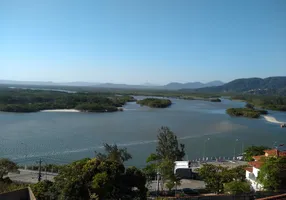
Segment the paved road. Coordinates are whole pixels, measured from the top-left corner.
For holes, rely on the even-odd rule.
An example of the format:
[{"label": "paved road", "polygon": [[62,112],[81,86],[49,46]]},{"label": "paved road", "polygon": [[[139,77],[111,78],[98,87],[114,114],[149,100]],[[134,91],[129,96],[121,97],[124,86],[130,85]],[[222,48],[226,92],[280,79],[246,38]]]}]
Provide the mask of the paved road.
[{"label": "paved road", "polygon": [[[205,184],[204,181],[195,180],[191,180],[183,179],[181,181],[181,185],[176,187],[178,188],[177,189],[189,188],[194,189],[201,189],[205,188]],[[150,185],[148,185],[148,189],[151,191],[152,191],[156,190],[157,186],[157,181],[152,181]]]},{"label": "paved road", "polygon": [[[9,178],[13,181],[25,183],[37,183],[38,181],[38,171],[29,170],[19,169],[19,172],[21,173],[10,173],[8,174]],[[42,172],[42,180],[48,180],[53,181],[54,177],[58,175],[55,173],[46,172]]]}]

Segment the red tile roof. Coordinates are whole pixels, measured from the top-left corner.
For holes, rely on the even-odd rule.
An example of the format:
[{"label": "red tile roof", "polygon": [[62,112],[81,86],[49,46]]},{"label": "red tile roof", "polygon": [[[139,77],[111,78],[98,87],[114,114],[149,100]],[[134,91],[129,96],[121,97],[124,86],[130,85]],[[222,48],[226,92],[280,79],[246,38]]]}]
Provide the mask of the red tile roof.
[{"label": "red tile roof", "polygon": [[264,153],[269,155],[267,156],[286,156],[286,151],[280,151],[276,149],[270,149],[272,150],[267,150],[263,151],[266,152]]},{"label": "red tile roof", "polygon": [[253,160],[254,158],[256,162],[257,161],[262,160],[260,159],[266,156],[263,155],[259,155],[261,156],[253,156]]},{"label": "red tile roof", "polygon": [[249,166],[250,165],[258,169],[263,165],[263,162],[259,161],[251,161],[253,162],[249,162]]},{"label": "red tile roof", "polygon": [[267,152],[268,156],[277,156],[278,152],[278,150],[276,149],[272,149],[270,150],[266,150],[264,151],[266,155]]},{"label": "red tile roof", "polygon": [[280,151],[279,154],[279,156],[286,156],[286,151],[282,151],[284,152]]},{"label": "red tile roof", "polygon": [[246,168],[245,169],[245,170],[251,172],[252,174],[253,170],[253,167],[248,167]]}]

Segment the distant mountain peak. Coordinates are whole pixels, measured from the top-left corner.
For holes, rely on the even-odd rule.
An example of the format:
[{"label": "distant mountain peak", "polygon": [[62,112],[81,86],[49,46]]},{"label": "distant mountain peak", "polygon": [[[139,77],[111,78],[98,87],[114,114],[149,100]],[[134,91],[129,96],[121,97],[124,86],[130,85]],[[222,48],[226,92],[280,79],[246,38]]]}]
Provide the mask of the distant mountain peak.
[{"label": "distant mountain peak", "polygon": [[176,82],[172,82],[164,86],[165,89],[171,89],[175,90],[184,89],[194,89],[206,87],[217,86],[219,86],[225,84],[221,81],[215,80],[217,81],[213,81],[206,83],[196,82],[180,83]]}]

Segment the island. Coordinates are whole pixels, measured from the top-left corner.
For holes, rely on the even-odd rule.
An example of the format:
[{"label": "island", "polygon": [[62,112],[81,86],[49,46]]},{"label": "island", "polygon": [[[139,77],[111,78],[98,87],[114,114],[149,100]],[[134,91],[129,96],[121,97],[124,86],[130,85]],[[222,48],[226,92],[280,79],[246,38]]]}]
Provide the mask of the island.
[{"label": "island", "polygon": [[219,97],[215,96],[210,96],[204,95],[198,96],[200,95],[195,96],[191,96],[185,95],[180,97],[179,98],[179,99],[190,100],[199,100],[204,101],[217,102],[221,102],[221,99]]},{"label": "island", "polygon": [[217,98],[211,98],[210,101],[213,102],[221,102],[221,99]]},{"label": "island", "polygon": [[0,95],[0,111],[5,112],[20,112],[24,113],[35,112],[46,110],[73,109],[84,112],[109,112],[122,111],[122,106],[128,102],[137,101],[133,96],[123,95],[117,95],[110,93],[87,92],[77,93],[69,93],[57,91],[43,91],[39,90],[17,89],[9,89],[3,90],[2,88]]},{"label": "island", "polygon": [[226,110],[227,114],[231,115],[229,116],[234,116],[239,117],[239,116],[251,118],[259,118],[261,114],[262,115],[265,115],[269,113],[265,110],[260,110],[253,108],[247,107],[247,106],[244,108],[230,108]]},{"label": "island", "polygon": [[171,100],[167,99],[151,98],[146,98],[142,100],[139,100],[138,99],[137,104],[140,104],[142,106],[147,106],[153,108],[164,108],[168,107],[172,104]]}]

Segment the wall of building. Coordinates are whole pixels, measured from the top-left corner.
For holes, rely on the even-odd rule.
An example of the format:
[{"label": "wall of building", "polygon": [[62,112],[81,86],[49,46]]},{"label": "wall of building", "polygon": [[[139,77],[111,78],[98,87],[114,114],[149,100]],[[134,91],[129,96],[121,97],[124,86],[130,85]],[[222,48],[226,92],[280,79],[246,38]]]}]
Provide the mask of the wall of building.
[{"label": "wall of building", "polygon": [[32,193],[29,189],[30,188],[26,188],[24,189],[18,190],[6,193],[4,193],[0,194],[0,199],[3,200],[36,200],[36,199]]},{"label": "wall of building", "polygon": [[253,168],[253,173],[257,179],[258,175],[259,169],[258,169],[254,167]]}]

